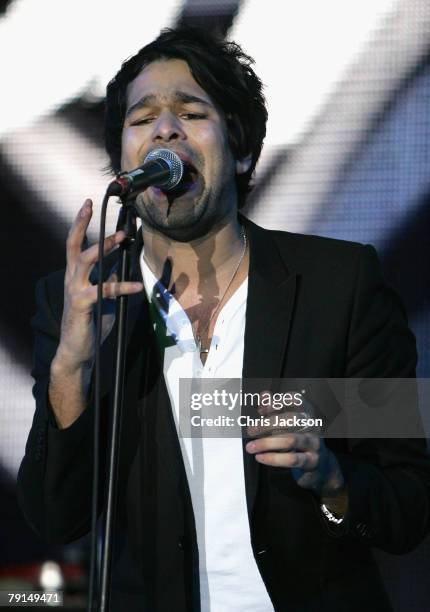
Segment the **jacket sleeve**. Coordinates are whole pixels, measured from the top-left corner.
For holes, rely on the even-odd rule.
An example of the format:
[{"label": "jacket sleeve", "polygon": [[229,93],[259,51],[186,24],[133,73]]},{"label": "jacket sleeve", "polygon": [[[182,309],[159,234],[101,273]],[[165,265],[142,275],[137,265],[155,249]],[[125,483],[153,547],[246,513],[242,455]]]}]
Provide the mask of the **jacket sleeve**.
[{"label": "jacket sleeve", "polygon": [[[430,461],[423,432],[422,437],[406,438],[392,437],[349,440],[350,452],[336,453],[347,485],[349,501],[347,513],[340,529],[333,528],[333,534],[351,536],[392,553],[403,553],[411,550],[424,538],[430,527]],[[367,245],[361,251],[354,292],[355,292],[348,339],[348,351],[345,378],[414,378],[417,357],[415,339],[408,327],[405,312],[397,294],[384,282],[375,250]],[[414,398],[404,409],[410,411],[411,417],[420,422],[418,403]]]},{"label": "jacket sleeve", "polygon": [[35,338],[34,365],[32,373],[35,380],[33,392],[36,402],[36,408],[23,459],[18,474],[18,502],[28,522],[41,538],[52,543],[67,543],[84,535],[90,530],[91,513],[93,450],[93,409],[89,405],[71,426],[65,429],[57,429],[48,399],[48,390],[50,366],[59,342],[62,309],[63,279],[60,273],[39,281],[36,290],[37,313],[32,321]]}]

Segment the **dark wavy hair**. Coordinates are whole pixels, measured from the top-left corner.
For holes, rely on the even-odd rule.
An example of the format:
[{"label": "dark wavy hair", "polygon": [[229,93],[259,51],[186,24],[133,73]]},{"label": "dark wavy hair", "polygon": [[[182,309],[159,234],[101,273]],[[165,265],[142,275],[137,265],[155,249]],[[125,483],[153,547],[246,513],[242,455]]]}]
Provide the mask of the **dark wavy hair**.
[{"label": "dark wavy hair", "polygon": [[239,208],[244,205],[246,197],[251,189],[250,181],[261,151],[266,132],[267,112],[262,84],[252,67],[254,60],[245,53],[238,44],[216,38],[201,28],[181,27],[175,29],[164,29],[156,39],[144,47],[135,55],[125,61],[117,74],[109,83],[107,87],[104,134],[105,147],[110,159],[110,170],[116,174],[120,172],[121,146],[121,138],[126,108],[126,92],[128,84],[151,62],[163,59],[181,59],[186,61],[195,80],[207,93],[225,117],[229,136],[229,144],[235,159],[242,159],[251,154],[251,167],[246,173],[236,176],[236,183]]}]

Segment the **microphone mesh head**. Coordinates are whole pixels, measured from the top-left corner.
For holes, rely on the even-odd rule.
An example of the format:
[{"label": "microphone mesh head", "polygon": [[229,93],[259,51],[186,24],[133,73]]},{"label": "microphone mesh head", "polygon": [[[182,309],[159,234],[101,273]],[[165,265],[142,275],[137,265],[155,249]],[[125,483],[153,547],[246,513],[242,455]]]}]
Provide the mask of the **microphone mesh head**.
[{"label": "microphone mesh head", "polygon": [[167,191],[176,187],[179,183],[183,174],[183,165],[182,161],[176,153],[168,149],[159,148],[151,151],[146,157],[144,163],[161,159],[169,165],[170,171],[170,175],[167,180],[157,186],[162,188]]}]

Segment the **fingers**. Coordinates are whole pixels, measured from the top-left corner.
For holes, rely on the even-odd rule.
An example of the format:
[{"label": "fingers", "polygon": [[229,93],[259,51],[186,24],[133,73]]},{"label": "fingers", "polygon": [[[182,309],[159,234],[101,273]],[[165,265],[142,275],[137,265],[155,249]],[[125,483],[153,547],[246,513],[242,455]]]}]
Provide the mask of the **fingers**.
[{"label": "fingers", "polygon": [[293,434],[285,436],[274,436],[266,437],[251,441],[246,445],[246,449],[250,454],[254,454],[257,461],[263,464],[278,467],[297,468],[305,470],[313,470],[317,467],[319,459],[320,440],[317,436],[310,434]]},{"label": "fingers", "polygon": [[[92,267],[98,260],[98,243],[87,249],[82,252],[82,247],[88,226],[92,216],[92,201],[87,198],[79,211],[70,229],[66,243],[66,258],[67,262],[66,279],[66,284],[73,278],[79,283],[88,281],[89,274]],[[106,238],[104,242],[104,255],[108,254],[123,240],[125,236],[124,232],[118,232]]]},{"label": "fingers", "polygon": [[85,234],[92,216],[92,202],[90,199],[86,199],[83,205],[79,211],[70,229],[66,244],[66,253],[67,265],[70,272],[73,273],[75,265],[80,253]]},{"label": "fingers", "polygon": [[[103,297],[113,299],[121,295],[130,295],[139,292],[143,290],[143,283],[137,282],[112,282],[108,283],[103,283]],[[97,297],[97,289],[98,288],[94,287],[95,297]]]},{"label": "fingers", "polygon": [[[137,282],[107,282],[103,284],[103,298],[108,298],[113,299],[121,295],[129,295],[143,291],[143,283]],[[87,311],[97,300],[97,286],[90,286],[83,290],[72,295],[70,299],[71,308],[76,311]]]},{"label": "fingers", "polygon": [[[90,311],[93,305],[97,300],[97,286],[93,286],[89,280],[90,271],[98,259],[98,243],[82,251],[82,245],[92,214],[92,201],[87,199],[80,210],[70,230],[67,241],[67,264],[65,282],[65,313],[73,317],[73,313],[81,315]],[[103,285],[103,298],[115,298],[121,295],[133,294],[143,290],[143,283],[117,282],[116,275],[112,275]],[[125,238],[125,234],[122,230],[104,239],[103,251],[106,256]]]},{"label": "fingers", "polygon": [[289,434],[291,435],[279,436],[270,436],[251,441],[246,445],[247,451],[255,454],[260,452],[273,451],[281,451],[285,452],[294,451],[310,451],[315,452],[319,450],[321,442],[319,438],[312,434]]},{"label": "fingers", "polygon": [[[74,281],[79,284],[84,284],[88,282],[88,278],[91,270],[94,265],[98,260],[98,244],[94,244],[89,248],[79,253],[75,263],[74,276]],[[124,240],[125,236],[124,231],[120,231],[107,237],[104,242],[104,255],[108,254],[112,251]]]},{"label": "fingers", "polygon": [[[264,423],[247,427],[247,432],[250,437],[255,437],[280,434],[281,435],[291,433],[304,433],[311,428],[308,425],[309,414],[303,412],[287,412],[279,414],[273,414],[264,417]],[[260,409],[258,414],[261,414]]]},{"label": "fingers", "polygon": [[274,467],[293,468],[299,469],[305,471],[312,471],[316,469],[318,464],[319,458],[318,454],[310,452],[278,453],[272,453],[256,454],[255,459],[260,463]]}]

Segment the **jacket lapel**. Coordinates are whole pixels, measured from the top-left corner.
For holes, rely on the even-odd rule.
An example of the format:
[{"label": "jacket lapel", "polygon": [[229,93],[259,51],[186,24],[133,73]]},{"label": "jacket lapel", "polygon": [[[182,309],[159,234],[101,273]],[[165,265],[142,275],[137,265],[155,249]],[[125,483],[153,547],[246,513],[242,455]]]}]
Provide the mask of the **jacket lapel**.
[{"label": "jacket lapel", "polygon": [[[250,261],[246,315],[243,373],[243,383],[246,389],[246,380],[280,378],[283,372],[296,293],[297,275],[290,273],[281,257],[275,241],[270,233],[247,220],[243,220],[246,226],[250,245]],[[249,519],[251,521],[258,485],[260,466],[252,455],[248,454],[244,447],[249,438],[243,437],[245,479]],[[246,406],[242,413],[255,418],[256,414],[247,411]]]}]

